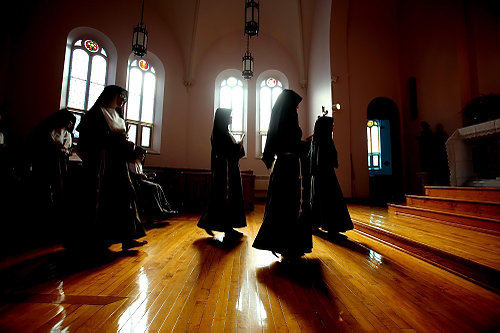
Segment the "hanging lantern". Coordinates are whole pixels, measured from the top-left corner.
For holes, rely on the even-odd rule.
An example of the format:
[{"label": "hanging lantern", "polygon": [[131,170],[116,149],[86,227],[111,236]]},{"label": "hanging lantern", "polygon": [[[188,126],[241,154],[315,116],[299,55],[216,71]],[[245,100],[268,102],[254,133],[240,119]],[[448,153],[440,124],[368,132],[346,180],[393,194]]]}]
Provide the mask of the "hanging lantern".
[{"label": "hanging lantern", "polygon": [[247,35],[251,37],[257,35],[259,31],[259,3],[254,0],[246,0],[245,7],[245,28],[244,30]]},{"label": "hanging lantern", "polygon": [[133,29],[133,33],[132,50],[135,55],[141,57],[147,54],[147,50],[148,34],[146,27],[143,23],[144,0],[143,0],[142,5],[141,16],[141,20],[139,24]]},{"label": "hanging lantern", "polygon": [[253,57],[250,52],[249,47],[249,38],[251,37],[247,37],[247,49],[242,59],[242,77],[247,80],[251,79],[253,77],[254,65],[254,61]]},{"label": "hanging lantern", "polygon": [[242,77],[247,80],[251,79],[253,77],[253,73],[254,63],[253,58],[250,52],[248,50],[243,57],[242,60]]}]

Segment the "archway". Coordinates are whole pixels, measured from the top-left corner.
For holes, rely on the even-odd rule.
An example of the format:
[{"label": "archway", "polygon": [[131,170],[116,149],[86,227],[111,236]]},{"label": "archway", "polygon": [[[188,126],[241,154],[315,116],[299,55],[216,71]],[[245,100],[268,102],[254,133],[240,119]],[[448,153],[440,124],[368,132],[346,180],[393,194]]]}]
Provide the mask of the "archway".
[{"label": "archway", "polygon": [[377,97],[370,102],[367,108],[367,136],[370,197],[373,201],[380,203],[385,203],[389,201],[400,201],[403,197],[403,183],[400,124],[398,107],[391,99],[384,97]]}]

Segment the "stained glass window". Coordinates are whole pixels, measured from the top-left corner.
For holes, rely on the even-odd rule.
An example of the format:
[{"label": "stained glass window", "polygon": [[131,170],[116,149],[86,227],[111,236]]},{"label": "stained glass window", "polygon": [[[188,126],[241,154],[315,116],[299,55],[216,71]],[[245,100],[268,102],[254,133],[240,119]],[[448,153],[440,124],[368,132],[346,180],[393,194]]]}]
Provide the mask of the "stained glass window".
[{"label": "stained glass window", "polygon": [[[129,140],[144,147],[150,147],[152,135],[154,130],[154,118],[155,106],[156,88],[157,80],[154,68],[150,63],[143,59],[139,60],[134,60],[130,63],[128,73],[128,81],[127,88],[129,92],[128,101],[126,105],[126,120],[130,125],[129,136]],[[134,132],[131,134],[132,126]]]},{"label": "stained glass window", "polygon": [[232,109],[232,122],[229,129],[237,141],[240,140],[244,132],[244,94],[242,81],[234,77],[230,77],[221,82],[219,97],[219,107],[224,108]]},{"label": "stained glass window", "polygon": [[94,53],[98,51],[99,50],[99,46],[98,43],[92,40],[86,40],[85,43],[85,48],[89,51]]},{"label": "stained glass window", "polygon": [[147,71],[149,68],[149,66],[148,62],[144,60],[140,60],[139,62],[139,66],[142,70]]},{"label": "stained glass window", "polygon": [[261,136],[260,145],[261,143],[260,151],[262,155],[264,149],[267,136],[268,127],[269,125],[272,108],[278,97],[281,93],[283,89],[283,86],[281,82],[275,78],[269,77],[262,81],[260,85],[259,96],[258,122],[259,128],[259,135]]},{"label": "stained glass window", "polygon": [[266,82],[266,84],[268,87],[272,87],[271,88],[276,86],[276,79],[272,78],[268,78]]},{"label": "stained glass window", "polygon": [[380,121],[376,120],[368,120],[366,129],[367,133],[368,162],[369,170],[380,170],[381,168],[380,160],[381,156],[380,135]]},{"label": "stained glass window", "polygon": [[70,70],[66,103],[66,107],[76,114],[82,115],[87,110],[91,108],[106,85],[107,77],[107,71],[108,61],[107,54],[102,47],[99,53],[100,46],[96,41],[88,39],[84,41],[80,39],[73,44],[70,60]]}]

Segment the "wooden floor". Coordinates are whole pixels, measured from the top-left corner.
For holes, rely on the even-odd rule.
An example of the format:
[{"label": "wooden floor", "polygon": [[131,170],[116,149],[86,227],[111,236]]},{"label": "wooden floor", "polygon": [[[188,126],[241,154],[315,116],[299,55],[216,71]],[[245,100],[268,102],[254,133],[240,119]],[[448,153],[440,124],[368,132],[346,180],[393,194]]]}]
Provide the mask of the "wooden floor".
[{"label": "wooden floor", "polygon": [[[246,235],[240,243],[227,247],[217,239],[211,239],[196,227],[197,216],[188,216],[172,219],[169,224],[149,230],[147,239],[150,243],[134,252],[120,254],[118,245],[110,248],[115,252],[100,259],[92,255],[78,259],[56,249],[44,252],[42,258],[29,260],[38,263],[31,274],[18,273],[20,277],[0,295],[0,332],[60,331],[99,332],[218,331],[421,331],[446,332],[494,330],[500,328],[500,296],[448,272],[353,231],[346,232],[349,239],[337,245],[315,236],[313,252],[298,264],[283,264],[270,253],[253,249],[251,245],[262,219],[263,206],[259,205],[248,216],[248,227],[242,230]],[[363,207],[357,207],[357,213],[361,214]]]}]

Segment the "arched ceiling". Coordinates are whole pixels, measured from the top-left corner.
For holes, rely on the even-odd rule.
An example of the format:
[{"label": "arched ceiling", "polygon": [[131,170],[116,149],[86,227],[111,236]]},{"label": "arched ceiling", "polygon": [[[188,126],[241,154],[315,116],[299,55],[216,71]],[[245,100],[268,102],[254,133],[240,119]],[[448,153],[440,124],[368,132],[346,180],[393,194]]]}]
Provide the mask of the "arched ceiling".
[{"label": "arched ceiling", "polygon": [[[243,37],[244,7],[245,0],[151,0],[145,4],[151,8],[145,8],[145,20],[147,20],[147,11],[155,10],[164,18],[178,42],[182,51],[185,65],[185,81],[188,86],[195,77],[195,67],[198,61],[212,44],[229,34],[240,31]],[[290,53],[297,63],[301,84],[305,86],[307,81],[307,67],[315,0],[260,0],[260,34],[268,35],[283,45]],[[235,45],[235,48],[241,49],[241,45]]]}]

